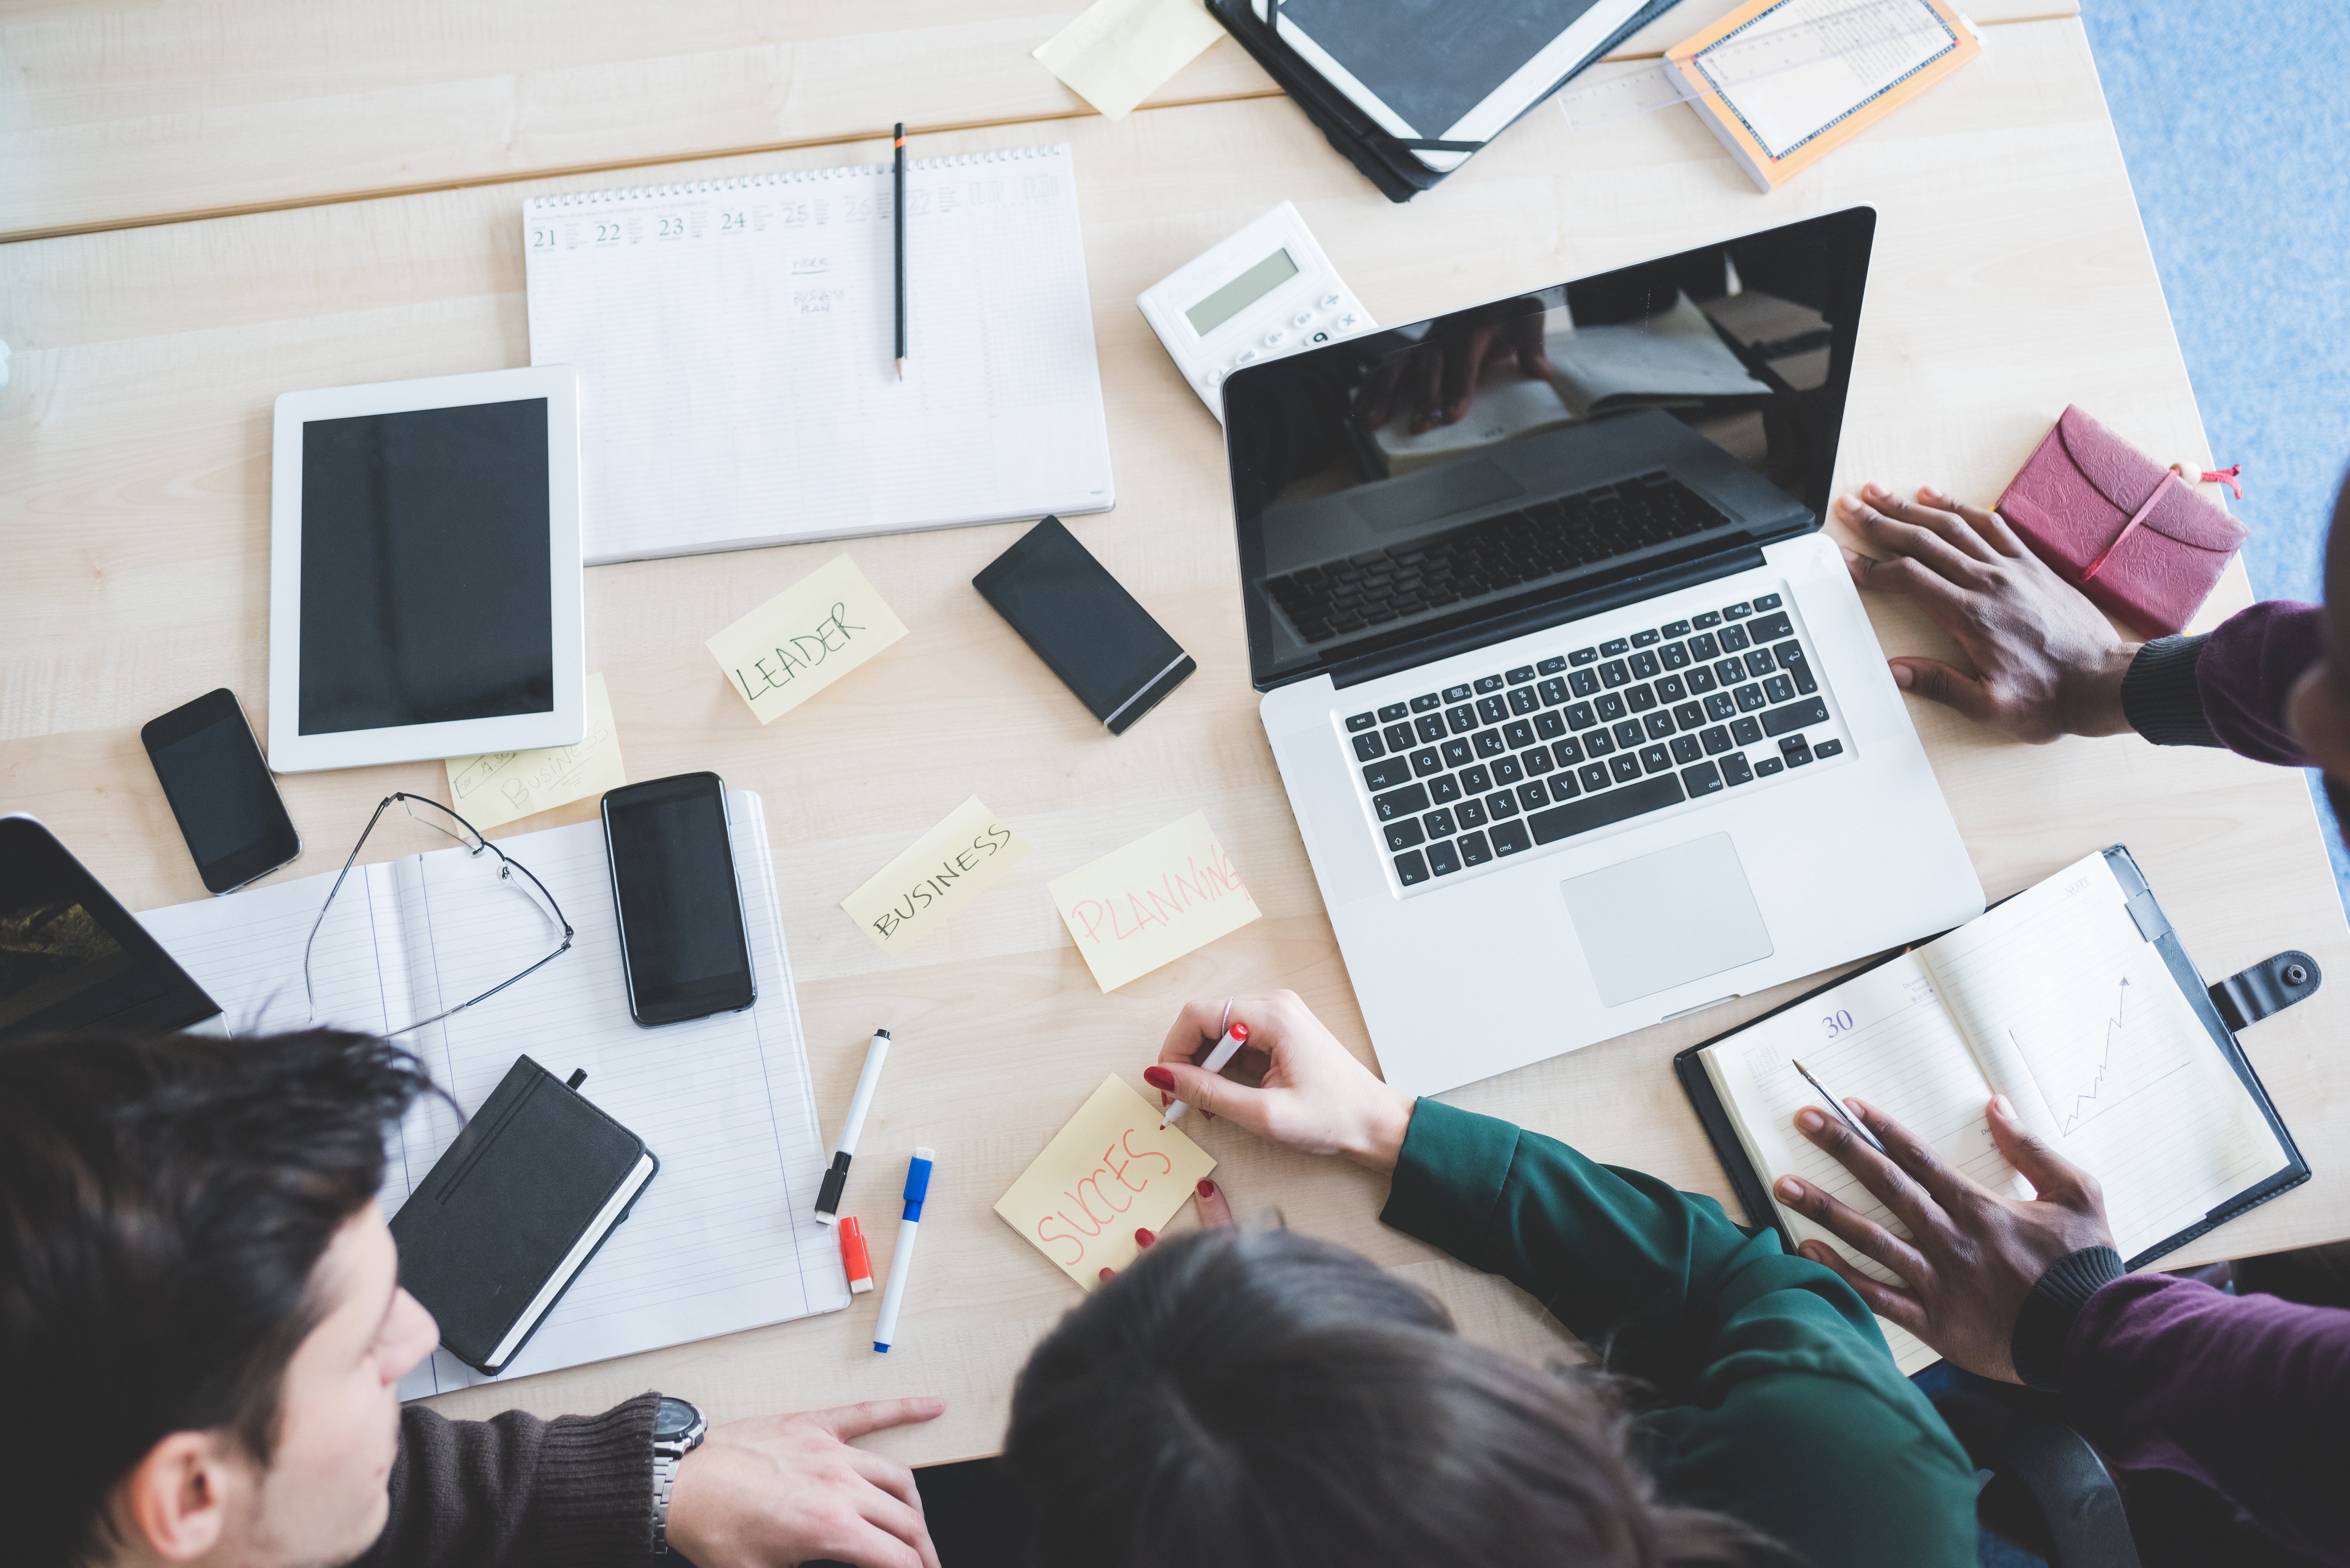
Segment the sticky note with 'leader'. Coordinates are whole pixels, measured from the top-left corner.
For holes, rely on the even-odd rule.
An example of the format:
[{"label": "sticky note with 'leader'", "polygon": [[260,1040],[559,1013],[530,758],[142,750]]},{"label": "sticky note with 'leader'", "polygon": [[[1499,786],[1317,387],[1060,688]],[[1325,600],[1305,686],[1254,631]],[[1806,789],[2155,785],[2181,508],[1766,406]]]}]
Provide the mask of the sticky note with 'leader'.
[{"label": "sticky note with 'leader'", "polygon": [[1136,1229],[1161,1230],[1217,1163],[1178,1127],[1162,1127],[1160,1110],[1116,1075],[1103,1083],[994,1206],[995,1211],[1088,1293],[1097,1287],[1104,1266],[1118,1272],[1132,1263],[1139,1252]]},{"label": "sticky note with 'leader'", "polygon": [[1259,918],[1260,911],[1201,813],[1195,813],[1048,884],[1056,907],[1101,989],[1107,992]]},{"label": "sticky note with 'leader'", "polygon": [[836,557],[706,641],[736,691],[764,725],[797,706],[905,636],[908,631],[847,554]]},{"label": "sticky note with 'leader'", "polygon": [[1029,852],[1030,846],[1003,824],[974,795],[841,902],[841,906],[878,946],[889,953],[904,950],[970,904]]}]

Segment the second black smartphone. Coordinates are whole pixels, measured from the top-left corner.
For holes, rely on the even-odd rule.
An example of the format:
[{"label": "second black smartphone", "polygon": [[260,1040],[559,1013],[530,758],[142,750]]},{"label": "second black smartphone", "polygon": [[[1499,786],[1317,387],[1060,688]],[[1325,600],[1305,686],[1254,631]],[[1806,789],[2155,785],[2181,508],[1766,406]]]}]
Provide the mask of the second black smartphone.
[{"label": "second black smartphone", "polygon": [[974,587],[1113,735],[1122,733],[1197,668],[1191,659],[1055,516],[1047,515],[972,579]]},{"label": "second black smartphone", "polygon": [[705,771],[650,781],[611,790],[603,796],[602,809],[631,1015],[639,1025],[657,1026],[750,1007],[757,998],[739,882],[733,854],[723,779]]},{"label": "second black smartphone", "polygon": [[254,733],[232,691],[222,687],[151,722],[140,730],[142,741],[203,884],[214,895],[231,892],[297,857],[302,846]]}]

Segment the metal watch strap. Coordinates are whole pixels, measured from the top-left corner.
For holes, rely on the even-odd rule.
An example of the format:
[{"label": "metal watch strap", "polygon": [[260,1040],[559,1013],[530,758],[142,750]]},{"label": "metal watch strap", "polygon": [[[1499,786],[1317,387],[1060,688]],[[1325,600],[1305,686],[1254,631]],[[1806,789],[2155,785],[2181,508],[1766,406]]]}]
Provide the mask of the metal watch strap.
[{"label": "metal watch strap", "polygon": [[671,1493],[682,1455],[657,1450],[654,1456],[653,1473],[652,1553],[657,1556],[668,1554],[666,1532]]}]

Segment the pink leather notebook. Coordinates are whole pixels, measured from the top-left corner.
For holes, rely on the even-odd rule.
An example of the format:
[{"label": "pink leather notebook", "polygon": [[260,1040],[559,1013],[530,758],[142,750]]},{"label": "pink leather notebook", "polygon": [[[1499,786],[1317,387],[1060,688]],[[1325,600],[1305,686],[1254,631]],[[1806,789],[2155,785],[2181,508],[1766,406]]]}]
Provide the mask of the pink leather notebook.
[{"label": "pink leather notebook", "polygon": [[2246,528],[2195,489],[2202,471],[2184,474],[2154,461],[2075,407],[2067,408],[2001,496],[1995,506],[2030,547],[2114,618],[2147,636],[2177,634],[2191,619],[2247,535]]}]

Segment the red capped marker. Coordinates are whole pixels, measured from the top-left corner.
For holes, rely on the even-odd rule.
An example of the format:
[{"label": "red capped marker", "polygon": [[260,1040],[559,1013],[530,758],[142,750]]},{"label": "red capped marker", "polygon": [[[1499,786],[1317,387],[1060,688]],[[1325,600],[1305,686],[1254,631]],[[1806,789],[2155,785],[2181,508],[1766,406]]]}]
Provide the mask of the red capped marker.
[{"label": "red capped marker", "polygon": [[[1247,1041],[1248,1030],[1245,1023],[1236,1023],[1232,1024],[1202,1065],[1202,1070],[1211,1074],[1221,1072]],[[1179,1099],[1169,1107],[1162,1117],[1161,1130],[1173,1125],[1188,1109],[1188,1103]]]},{"label": "red capped marker", "polygon": [[838,1219],[837,1225],[842,1258],[851,1294],[870,1292],[874,1287],[869,1254],[858,1220],[853,1215]]}]

